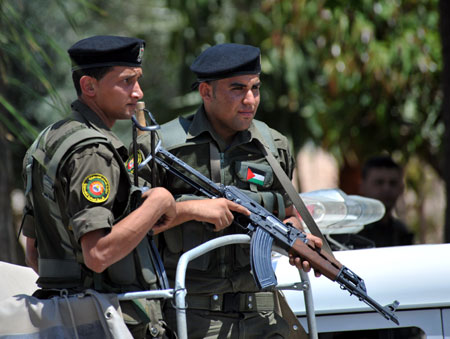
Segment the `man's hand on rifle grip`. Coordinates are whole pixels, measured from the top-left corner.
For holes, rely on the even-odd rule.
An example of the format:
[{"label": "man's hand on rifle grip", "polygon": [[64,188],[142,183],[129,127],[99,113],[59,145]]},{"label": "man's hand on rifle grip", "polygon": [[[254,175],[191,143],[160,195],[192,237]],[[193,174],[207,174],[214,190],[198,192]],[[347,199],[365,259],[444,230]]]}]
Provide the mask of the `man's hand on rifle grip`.
[{"label": "man's hand on rifle grip", "polygon": [[[310,263],[309,262],[304,260],[299,256],[295,256],[290,253],[289,254],[289,261],[291,265],[295,266],[299,269],[301,269],[306,272],[310,271],[312,267]],[[323,243],[321,239],[311,234],[306,234],[306,238],[308,239],[310,245],[314,248],[321,248]],[[316,277],[320,277],[321,273],[318,271],[314,269],[314,273]]]},{"label": "man's hand on rifle grip", "polygon": [[[282,223],[290,224],[294,227],[303,232],[304,232],[302,225],[297,213],[293,206],[288,207],[290,208],[286,208],[286,218]],[[309,272],[312,268],[310,262],[302,260],[299,256],[294,257],[292,254],[289,254],[289,261],[291,265],[295,266],[299,269],[303,269],[305,272]],[[306,238],[308,239],[310,245],[314,248],[320,249],[323,244],[322,240],[318,237],[311,234],[306,234]],[[314,269],[315,276],[320,278],[321,273],[315,270]]]},{"label": "man's hand on rifle grip", "polygon": [[247,216],[251,215],[247,208],[223,198],[213,199],[191,200],[181,202],[177,206],[177,210],[180,206],[180,217],[178,221],[180,223],[190,220],[194,220],[208,224],[208,226],[213,226],[212,230],[217,232],[222,230],[229,226],[233,223],[234,217],[233,212],[235,212]]}]

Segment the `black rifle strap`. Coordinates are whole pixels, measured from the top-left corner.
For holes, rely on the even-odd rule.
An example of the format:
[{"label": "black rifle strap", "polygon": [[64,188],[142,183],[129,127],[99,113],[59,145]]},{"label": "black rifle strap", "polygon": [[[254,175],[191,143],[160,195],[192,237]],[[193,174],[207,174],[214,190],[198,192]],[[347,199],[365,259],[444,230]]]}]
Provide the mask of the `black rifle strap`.
[{"label": "black rifle strap", "polygon": [[292,185],[291,181],[281,167],[279,163],[275,158],[267,147],[263,143],[259,143],[260,148],[273,170],[275,174],[297,210],[300,214],[304,222],[312,234],[322,239],[324,245],[321,247],[334,257],[331,248],[314,220],[308,210],[298,193]]},{"label": "black rifle strap", "polygon": [[211,141],[209,144],[210,154],[210,160],[211,180],[215,183],[220,184],[221,182],[221,177],[220,173],[221,169],[220,158],[220,154],[218,148],[214,142],[215,141]]}]

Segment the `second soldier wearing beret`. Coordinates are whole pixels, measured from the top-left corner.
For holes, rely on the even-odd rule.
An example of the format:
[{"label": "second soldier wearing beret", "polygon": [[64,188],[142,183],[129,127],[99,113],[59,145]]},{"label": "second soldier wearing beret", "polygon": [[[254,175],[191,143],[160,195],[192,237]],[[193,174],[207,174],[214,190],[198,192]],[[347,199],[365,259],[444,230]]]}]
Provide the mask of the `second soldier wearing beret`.
[{"label": "second soldier wearing beret", "polygon": [[[300,222],[291,202],[287,197],[262,151],[261,143],[273,146],[274,155],[288,176],[292,177],[294,162],[285,137],[260,121],[254,120],[260,101],[261,71],[260,50],[253,46],[229,43],[212,46],[207,49],[194,60],[191,67],[197,78],[193,86],[202,98],[202,104],[194,115],[178,118],[161,126],[161,140],[165,148],[215,182],[238,187],[271,212],[277,214],[280,219],[300,227]],[[248,245],[234,245],[220,248],[204,255],[190,263],[186,277],[187,295],[187,321],[189,338],[288,338],[292,331],[288,323],[277,311],[279,306],[276,293],[259,291],[251,274]],[[225,235],[246,232],[233,223],[233,212],[248,214],[243,207],[224,199],[204,199],[198,192],[168,173],[162,182],[177,198],[177,221],[181,224],[163,233],[162,250],[164,263],[169,279],[173,281],[178,260],[183,253],[211,239]],[[173,327],[176,323],[175,310],[167,304],[164,311],[166,321]],[[150,152],[148,139],[142,141],[145,152]]]},{"label": "second soldier wearing beret", "polygon": [[[155,188],[143,193],[143,204],[133,210],[129,203],[132,188],[128,172],[134,169],[125,166],[128,156],[128,150],[111,130],[117,120],[130,119],[135,112],[136,104],[144,95],[138,82],[142,74],[141,66],[145,45],[143,39],[115,36],[94,36],[75,43],[68,51],[72,64],[72,75],[78,98],[71,104],[72,112],[69,118],[55,123],[44,130],[27,153],[24,160],[24,169],[27,185],[27,214],[24,220],[24,233],[27,238],[27,262],[39,273],[37,297],[48,297],[59,293],[63,289],[75,294],[89,288],[104,293],[117,293],[161,288],[152,263],[147,235],[159,220],[161,227],[173,220],[176,213],[175,202],[170,192],[163,188]],[[120,302],[124,319],[134,338],[165,338],[167,333],[162,318],[161,307],[158,301],[144,300]],[[106,333],[100,337],[110,337]]]}]

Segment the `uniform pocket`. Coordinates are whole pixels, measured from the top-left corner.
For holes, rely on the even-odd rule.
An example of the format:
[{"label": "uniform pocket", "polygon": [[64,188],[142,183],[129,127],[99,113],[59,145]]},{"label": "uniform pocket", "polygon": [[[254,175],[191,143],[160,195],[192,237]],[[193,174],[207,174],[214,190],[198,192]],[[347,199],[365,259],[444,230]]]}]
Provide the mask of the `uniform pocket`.
[{"label": "uniform pocket", "polygon": [[181,253],[183,247],[182,232],[181,225],[174,228],[168,230],[163,233],[166,245],[168,249],[171,253],[177,254]]},{"label": "uniform pocket", "polygon": [[136,281],[136,269],[134,257],[134,253],[132,252],[125,257],[112,265],[107,269],[107,273],[109,278],[113,283],[121,285],[130,285]]},{"label": "uniform pocket", "polygon": [[[182,225],[183,235],[183,252],[186,252],[216,237],[216,233],[211,231],[207,230],[207,225],[199,222],[192,221],[186,223]],[[213,252],[208,252],[190,262],[189,264],[189,268],[204,271],[208,270],[210,262],[211,256],[216,251],[211,251]]]},{"label": "uniform pocket", "polygon": [[235,256],[236,268],[241,268],[246,267],[250,265],[250,245],[246,244],[238,244],[234,246],[235,251]]}]

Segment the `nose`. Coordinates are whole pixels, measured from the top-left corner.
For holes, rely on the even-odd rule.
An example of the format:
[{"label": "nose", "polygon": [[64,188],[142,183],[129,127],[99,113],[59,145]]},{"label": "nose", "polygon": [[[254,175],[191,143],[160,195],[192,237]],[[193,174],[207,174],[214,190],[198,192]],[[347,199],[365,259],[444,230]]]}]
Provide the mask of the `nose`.
[{"label": "nose", "polygon": [[246,105],[255,105],[256,101],[255,95],[251,89],[249,89],[245,94],[243,101],[243,104]]},{"label": "nose", "polygon": [[387,182],[383,182],[383,183],[380,187],[381,191],[385,193],[387,193],[391,192],[394,188],[394,187],[391,183],[386,181]]},{"label": "nose", "polygon": [[139,82],[136,82],[134,87],[132,93],[133,98],[137,98],[138,100],[142,99],[144,95],[139,84]]}]

